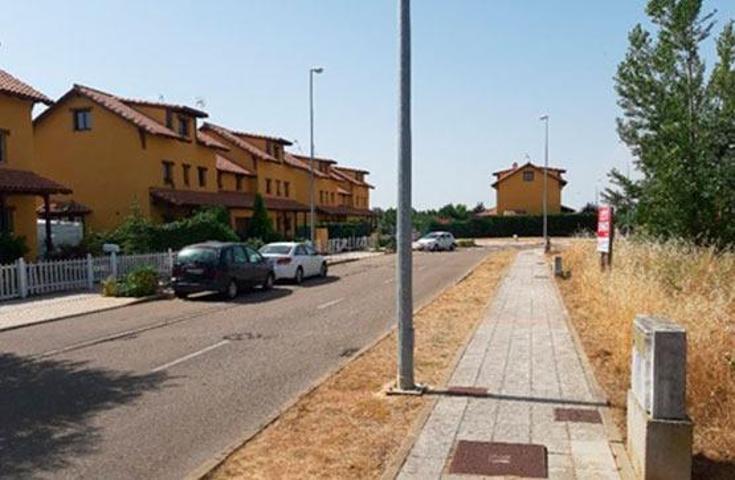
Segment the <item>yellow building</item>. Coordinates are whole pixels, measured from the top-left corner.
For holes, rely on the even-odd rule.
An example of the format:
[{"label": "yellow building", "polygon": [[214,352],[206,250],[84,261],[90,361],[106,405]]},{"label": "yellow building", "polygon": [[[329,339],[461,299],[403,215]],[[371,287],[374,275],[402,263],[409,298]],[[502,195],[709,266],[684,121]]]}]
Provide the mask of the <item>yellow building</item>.
[{"label": "yellow building", "polygon": [[[72,202],[86,212],[85,227],[101,232],[115,228],[136,209],[144,216],[159,221],[168,221],[190,213],[197,206],[220,204],[217,168],[217,157],[229,149],[197,130],[197,120],[208,115],[204,112],[187,106],[122,98],[90,87],[76,85],[34,120],[35,140],[39,161],[37,167],[39,172],[59,179],[74,190],[72,198],[56,198],[59,210]],[[182,195],[188,195],[186,202],[175,201]]]},{"label": "yellow building", "polygon": [[50,232],[50,195],[71,192],[67,187],[39,175],[33,136],[32,109],[35,103],[39,102],[49,105],[54,103],[46,96],[4,71],[0,69],[0,232],[24,238],[30,251],[28,257],[32,259],[37,256],[37,214],[36,210],[38,199],[43,197],[45,207],[42,211],[46,220],[46,247],[50,252],[53,248]]},{"label": "yellow building", "polygon": [[[511,168],[494,172],[495,180],[492,186],[496,191],[496,208],[488,210],[487,214],[496,215],[535,215],[543,213],[543,202],[544,168],[529,162],[523,165],[513,164]],[[567,183],[562,176],[567,170],[549,167],[547,171],[547,211],[551,214],[557,214],[562,212],[561,196],[562,190]]]}]

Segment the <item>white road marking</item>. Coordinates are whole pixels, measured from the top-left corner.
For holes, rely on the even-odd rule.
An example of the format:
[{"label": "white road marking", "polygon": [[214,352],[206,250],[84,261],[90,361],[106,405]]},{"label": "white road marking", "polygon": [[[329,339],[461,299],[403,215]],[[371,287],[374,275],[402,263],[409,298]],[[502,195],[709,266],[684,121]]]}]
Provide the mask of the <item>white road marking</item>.
[{"label": "white road marking", "polygon": [[230,340],[223,340],[215,344],[209,346],[200,350],[184,356],[155,368],[150,371],[153,373],[161,371],[188,360],[230,343]]},{"label": "white road marking", "polygon": [[316,307],[318,311],[319,310],[324,309],[337,304],[343,301],[344,299],[345,298],[340,298],[335,300],[334,300],[320,305]]},{"label": "white road marking", "polygon": [[395,280],[391,278],[390,278],[386,280],[382,283],[387,284],[391,283]]}]

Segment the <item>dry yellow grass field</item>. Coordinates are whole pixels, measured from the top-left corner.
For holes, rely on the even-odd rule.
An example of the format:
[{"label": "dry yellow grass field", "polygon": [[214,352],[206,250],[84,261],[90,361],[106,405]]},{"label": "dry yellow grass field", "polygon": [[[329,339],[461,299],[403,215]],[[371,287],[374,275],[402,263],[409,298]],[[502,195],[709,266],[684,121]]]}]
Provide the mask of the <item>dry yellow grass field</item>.
[{"label": "dry yellow grass field", "polygon": [[616,410],[618,422],[624,432],[625,396],[629,386],[632,322],[637,313],[661,315],[686,327],[688,342],[688,369],[687,396],[689,413],[695,423],[695,478],[735,478],[735,253],[718,253],[711,249],[699,248],[675,242],[664,243],[617,241],[612,272],[601,273],[594,242],[579,240],[563,251],[564,265],[572,271],[571,279],[559,282],[567,306],[589,357]]},{"label": "dry yellow grass field", "polygon": [[[322,479],[379,478],[400,447],[428,398],[386,396],[381,389],[395,378],[396,339],[394,332],[300,400],[277,420],[235,452],[219,467],[208,476],[212,479],[293,479],[316,478]],[[480,319],[501,277],[516,255],[512,250],[492,253],[463,281],[447,290],[415,316],[416,348],[415,364],[417,380],[432,385],[441,385],[448,375],[456,354]]]}]

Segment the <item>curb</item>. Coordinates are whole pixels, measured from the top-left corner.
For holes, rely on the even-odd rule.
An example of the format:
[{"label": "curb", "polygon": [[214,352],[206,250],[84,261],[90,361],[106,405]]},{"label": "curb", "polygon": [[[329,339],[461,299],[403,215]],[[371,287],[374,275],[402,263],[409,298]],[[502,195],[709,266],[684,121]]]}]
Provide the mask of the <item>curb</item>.
[{"label": "curb", "polygon": [[[243,447],[276,421],[288,410],[319,387],[330,378],[340,372],[397,330],[397,326],[394,325],[356,353],[342,364],[336,366],[321,376],[311,384],[288,401],[273,415],[269,417],[250,435],[234,442],[195,469],[184,477],[185,480],[199,480],[206,479],[209,474],[222,464],[237,450]],[[487,256],[486,255],[470,268],[455,281],[451,283],[423,302],[419,306],[414,308],[414,315],[419,313],[441,295],[467,278]],[[423,411],[419,415],[419,419],[424,415]],[[424,419],[428,418],[428,413],[426,413]]]},{"label": "curb", "polygon": [[5,327],[0,327],[0,332],[28,328],[58,321],[65,320],[86,315],[109,311],[158,300],[169,298],[167,294],[163,293],[153,295],[139,298],[125,304],[102,307],[87,311],[60,316],[36,322]]},{"label": "curb", "polygon": [[360,258],[351,258],[341,259],[336,261],[330,262],[328,257],[326,257],[328,266],[340,265],[341,264],[350,263],[358,261],[365,260],[372,258],[376,258],[386,254],[385,252],[381,252],[381,254]]}]

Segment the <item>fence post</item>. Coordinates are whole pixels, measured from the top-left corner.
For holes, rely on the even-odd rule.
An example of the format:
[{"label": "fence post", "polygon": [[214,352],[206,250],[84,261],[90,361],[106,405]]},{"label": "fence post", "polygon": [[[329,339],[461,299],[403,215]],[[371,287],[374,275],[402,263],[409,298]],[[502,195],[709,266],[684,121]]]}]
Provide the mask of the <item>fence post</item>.
[{"label": "fence post", "polygon": [[86,257],[87,277],[87,285],[89,290],[92,290],[94,287],[94,268],[92,256],[89,252]]},{"label": "fence post", "polygon": [[168,256],[168,273],[171,274],[173,273],[174,257],[173,251],[170,247],[167,252]]},{"label": "fence post", "polygon": [[17,270],[18,286],[19,294],[21,298],[26,298],[28,294],[27,270],[25,261],[22,257],[18,259],[17,266]]},{"label": "fence post", "polygon": [[115,279],[119,278],[118,277],[118,263],[117,256],[116,252],[112,251],[110,255],[110,276]]}]

